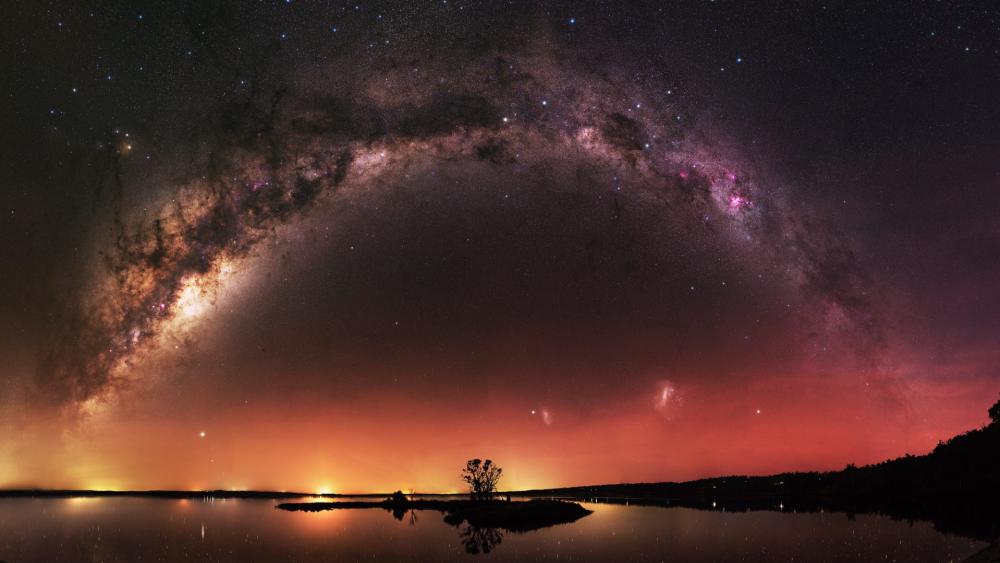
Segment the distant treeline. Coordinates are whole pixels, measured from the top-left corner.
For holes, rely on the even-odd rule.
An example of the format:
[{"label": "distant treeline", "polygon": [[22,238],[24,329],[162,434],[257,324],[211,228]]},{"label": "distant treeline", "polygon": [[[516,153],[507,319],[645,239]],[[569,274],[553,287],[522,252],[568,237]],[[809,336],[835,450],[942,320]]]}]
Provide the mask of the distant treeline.
[{"label": "distant treeline", "polygon": [[731,476],[676,483],[672,482],[620,484],[523,491],[517,495],[592,498],[608,502],[623,502],[724,510],[750,510],[754,509],[811,511],[832,510],[854,513],[880,513],[899,518],[932,521],[939,530],[991,541],[1000,536],[1000,420],[940,443],[930,454],[918,456],[910,455],[863,467],[847,466],[843,471],[788,473],[766,476]]}]

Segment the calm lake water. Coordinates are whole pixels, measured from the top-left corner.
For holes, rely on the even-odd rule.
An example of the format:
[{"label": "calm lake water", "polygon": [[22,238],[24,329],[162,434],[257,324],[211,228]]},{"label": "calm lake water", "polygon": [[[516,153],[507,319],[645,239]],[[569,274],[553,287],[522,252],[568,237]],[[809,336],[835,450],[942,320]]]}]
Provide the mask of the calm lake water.
[{"label": "calm lake water", "polygon": [[144,498],[77,498],[73,499],[0,499],[0,560],[8,563],[186,561],[247,562],[393,561],[784,561],[959,561],[986,547],[983,542],[937,533],[929,522],[909,523],[878,516],[858,515],[852,519],[841,513],[731,512],[583,503],[595,512],[577,522],[525,533],[511,533],[449,526],[438,511],[418,511],[399,520],[381,509],[343,510],[311,513],[278,511],[270,500],[175,500]]}]

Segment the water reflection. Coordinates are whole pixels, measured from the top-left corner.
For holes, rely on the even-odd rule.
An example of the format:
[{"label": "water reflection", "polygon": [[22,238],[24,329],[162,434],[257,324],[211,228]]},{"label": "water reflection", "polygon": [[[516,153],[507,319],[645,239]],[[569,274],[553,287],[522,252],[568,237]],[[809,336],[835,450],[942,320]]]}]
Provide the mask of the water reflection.
[{"label": "water reflection", "polygon": [[140,498],[105,498],[93,503],[70,499],[0,499],[0,561],[21,563],[67,561],[131,562],[135,561],[302,562],[373,560],[406,561],[505,561],[517,559],[611,561],[634,560],[678,560],[696,562],[728,560],[761,561],[784,560],[829,561],[961,561],[986,547],[987,543],[940,532],[929,522],[909,522],[860,513],[849,519],[844,513],[775,511],[730,512],[596,503],[584,503],[595,513],[576,522],[522,533],[445,523],[441,513],[432,511],[391,513],[381,510],[344,510],[321,512],[288,512],[275,509],[274,500],[187,501]]},{"label": "water reflection", "polygon": [[409,509],[400,507],[396,507],[392,509],[391,513],[394,518],[399,521],[403,521],[405,517],[410,526],[415,526],[418,520],[417,510]]},{"label": "water reflection", "polygon": [[488,554],[498,545],[502,542],[503,535],[500,530],[493,528],[478,528],[467,524],[460,532],[460,537],[465,549],[466,553],[475,555],[478,554]]}]

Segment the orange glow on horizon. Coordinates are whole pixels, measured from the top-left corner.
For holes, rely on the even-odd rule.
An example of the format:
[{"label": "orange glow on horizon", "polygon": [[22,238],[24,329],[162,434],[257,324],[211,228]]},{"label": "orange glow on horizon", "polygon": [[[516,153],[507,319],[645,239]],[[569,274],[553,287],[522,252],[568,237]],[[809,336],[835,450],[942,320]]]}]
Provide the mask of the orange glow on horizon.
[{"label": "orange glow on horizon", "polygon": [[[735,473],[762,474],[793,470],[840,469],[847,463],[868,463],[910,452],[928,452],[937,441],[975,426],[939,403],[938,408],[952,424],[936,434],[917,427],[907,434],[892,426],[870,427],[864,418],[833,427],[828,422],[833,413],[813,405],[765,399],[747,400],[737,416],[731,403],[702,403],[697,418],[684,411],[667,421],[645,395],[624,408],[569,422],[563,416],[550,426],[530,415],[530,409],[500,402],[469,418],[479,424],[495,423],[503,432],[473,441],[464,430],[428,415],[409,413],[405,439],[401,439],[397,413],[416,409],[408,398],[380,398],[377,407],[387,414],[371,417],[377,406],[362,403],[339,407],[302,403],[294,417],[277,407],[217,414],[209,419],[134,422],[122,411],[77,434],[65,434],[65,451],[49,452],[55,462],[27,474],[32,459],[9,460],[0,486],[118,490],[174,489],[189,490],[283,490],[315,494],[388,493],[397,490],[426,494],[464,492],[458,472],[469,457],[490,457],[505,469],[500,491],[522,490],[603,483],[681,480]],[[698,400],[696,390],[688,388],[683,410]],[[200,438],[197,428],[204,428],[208,438]],[[688,439],[697,434],[703,441]]]}]

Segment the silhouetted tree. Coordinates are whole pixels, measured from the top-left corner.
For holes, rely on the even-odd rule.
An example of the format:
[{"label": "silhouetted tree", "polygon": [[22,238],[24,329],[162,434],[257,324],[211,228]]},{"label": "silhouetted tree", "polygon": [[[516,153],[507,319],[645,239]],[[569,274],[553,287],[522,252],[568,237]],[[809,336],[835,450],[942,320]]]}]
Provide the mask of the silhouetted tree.
[{"label": "silhouetted tree", "polygon": [[462,479],[470,486],[470,496],[475,500],[491,500],[497,489],[497,485],[502,475],[502,469],[494,464],[491,460],[487,459],[483,461],[477,458],[468,461],[466,466],[462,472]]},{"label": "silhouetted tree", "polygon": [[408,510],[409,503],[409,499],[401,490],[397,490],[388,498],[386,500],[384,504],[387,504],[387,510],[391,510],[393,517],[401,521]]},{"label": "silhouetted tree", "polygon": [[988,411],[992,423],[1000,423],[1000,400],[998,400]]}]

